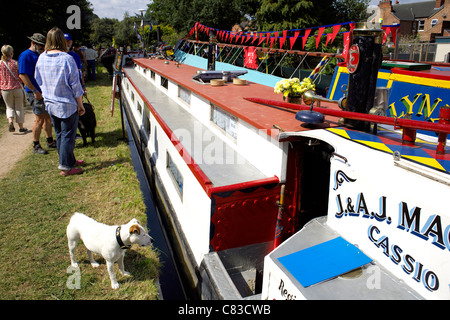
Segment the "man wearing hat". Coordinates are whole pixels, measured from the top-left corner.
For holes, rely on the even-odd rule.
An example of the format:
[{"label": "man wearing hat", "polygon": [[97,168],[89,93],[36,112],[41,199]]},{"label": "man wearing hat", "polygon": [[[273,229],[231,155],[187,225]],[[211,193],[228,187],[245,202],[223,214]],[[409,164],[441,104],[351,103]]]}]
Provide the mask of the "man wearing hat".
[{"label": "man wearing hat", "polygon": [[19,76],[25,85],[26,97],[32,108],[35,115],[35,120],[33,128],[33,152],[39,154],[48,154],[47,150],[42,148],[39,142],[41,132],[43,127],[47,140],[47,148],[56,148],[56,143],[53,139],[52,134],[52,124],[51,119],[48,113],[45,109],[44,101],[41,92],[42,92],[34,77],[36,63],[37,63],[39,56],[44,50],[46,39],[46,37],[39,33],[34,33],[31,37],[27,37],[31,40],[30,48],[21,53],[18,60],[19,62]]}]

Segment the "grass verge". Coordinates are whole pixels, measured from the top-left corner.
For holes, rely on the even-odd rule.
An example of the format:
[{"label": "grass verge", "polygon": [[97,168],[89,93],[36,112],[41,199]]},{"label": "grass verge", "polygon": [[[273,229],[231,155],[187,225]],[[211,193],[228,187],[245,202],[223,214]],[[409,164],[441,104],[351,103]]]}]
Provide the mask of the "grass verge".
[{"label": "grass verge", "polygon": [[[150,248],[132,247],[125,256],[125,269],[131,273],[132,277],[123,277],[115,266],[121,288],[117,290],[111,290],[109,278],[103,258],[95,257],[101,265],[98,269],[91,268],[84,246],[80,243],[76,251],[81,273],[79,277],[74,270],[68,269],[70,265],[65,230],[72,214],[77,211],[84,213],[100,222],[108,224],[123,224],[135,217],[144,225],[146,224],[146,210],[136,174],[134,170],[127,142],[120,140],[123,136],[119,111],[112,118],[110,110],[111,78],[103,68],[95,82],[87,82],[87,89],[89,100],[94,106],[97,118],[96,145],[92,145],[88,137],[88,147],[82,147],[82,139],[77,140],[75,152],[76,158],[85,160],[84,173],[78,176],[60,177],[58,168],[58,155],[56,151],[50,151],[48,155],[36,155],[31,153],[31,147],[23,157],[0,183],[0,231],[3,243],[0,247],[0,299],[156,299],[159,262],[157,252]],[[42,133],[41,144],[45,146],[45,140]]]}]

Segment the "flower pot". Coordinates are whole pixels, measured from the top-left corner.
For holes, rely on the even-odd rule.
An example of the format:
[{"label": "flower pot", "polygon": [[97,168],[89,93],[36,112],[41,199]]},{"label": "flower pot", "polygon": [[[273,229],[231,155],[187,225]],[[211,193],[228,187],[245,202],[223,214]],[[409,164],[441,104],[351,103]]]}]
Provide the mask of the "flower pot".
[{"label": "flower pot", "polygon": [[286,98],[286,102],[291,103],[297,104],[301,104],[302,100],[302,97],[300,96],[289,96]]}]

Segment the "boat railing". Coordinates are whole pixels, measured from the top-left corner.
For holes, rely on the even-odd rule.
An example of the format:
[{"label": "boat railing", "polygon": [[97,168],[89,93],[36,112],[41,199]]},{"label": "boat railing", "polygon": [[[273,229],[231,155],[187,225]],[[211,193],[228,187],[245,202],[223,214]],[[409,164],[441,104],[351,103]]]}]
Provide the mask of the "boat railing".
[{"label": "boat railing", "polygon": [[[254,49],[257,56],[257,67],[255,70],[263,73],[289,78],[295,77],[302,78],[309,75],[309,71],[305,71],[304,75],[301,74],[302,70],[310,70],[314,68],[319,60],[326,56],[330,58],[336,58],[343,59],[342,55],[338,53],[333,53],[313,52],[297,50],[289,50],[255,46]],[[241,67],[245,67],[244,60],[244,50],[249,45],[244,45],[221,43],[217,43],[216,61],[225,63]],[[209,42],[192,40],[185,40],[184,44],[178,48],[186,53],[207,59],[208,53]]]}]

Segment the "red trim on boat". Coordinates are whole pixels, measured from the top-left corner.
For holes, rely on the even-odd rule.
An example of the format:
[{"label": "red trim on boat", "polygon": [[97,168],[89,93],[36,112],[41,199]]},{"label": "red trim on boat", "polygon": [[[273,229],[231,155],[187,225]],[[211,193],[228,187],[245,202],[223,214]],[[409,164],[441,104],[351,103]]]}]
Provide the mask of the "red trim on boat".
[{"label": "red trim on boat", "polygon": [[236,184],[216,187],[212,187],[208,190],[209,194],[209,195],[240,190],[251,188],[259,187],[265,185],[273,184],[277,184],[280,182],[278,176],[273,177],[245,182]]},{"label": "red trim on boat", "polygon": [[[407,75],[409,76],[426,78],[433,79],[441,80],[450,81],[450,71],[442,71],[434,70],[433,67],[429,70],[418,71],[414,71],[402,68],[393,68],[392,67],[391,72],[395,74]],[[435,67],[439,68],[439,65]],[[444,68],[449,68],[448,66]]]},{"label": "red trim on boat", "polygon": [[[180,141],[176,138],[172,131],[167,125],[155,109],[136,85],[131,78],[132,77],[127,76],[127,78],[132,84],[140,96],[146,103],[148,107],[167,136],[171,139],[172,143],[183,158],[191,171],[192,172],[207,194],[210,196],[209,190],[211,189],[212,185],[211,181],[209,179],[195,162],[187,151],[182,145]],[[125,68],[122,70],[127,74]]]}]

